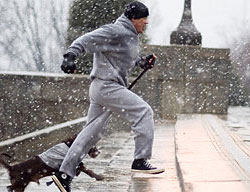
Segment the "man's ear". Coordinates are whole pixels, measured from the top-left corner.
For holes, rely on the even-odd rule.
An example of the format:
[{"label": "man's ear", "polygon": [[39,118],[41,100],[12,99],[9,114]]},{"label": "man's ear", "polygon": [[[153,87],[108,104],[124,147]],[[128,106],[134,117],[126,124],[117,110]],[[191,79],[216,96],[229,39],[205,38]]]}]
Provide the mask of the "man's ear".
[{"label": "man's ear", "polygon": [[137,19],[132,18],[131,21],[134,25],[137,23]]}]

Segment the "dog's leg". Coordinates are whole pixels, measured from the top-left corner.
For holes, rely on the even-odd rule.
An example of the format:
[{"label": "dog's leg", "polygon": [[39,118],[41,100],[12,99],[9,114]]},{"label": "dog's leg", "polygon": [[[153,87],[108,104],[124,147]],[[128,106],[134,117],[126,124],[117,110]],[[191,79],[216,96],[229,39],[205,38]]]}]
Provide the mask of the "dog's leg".
[{"label": "dog's leg", "polygon": [[91,177],[94,178],[99,181],[99,180],[103,180],[105,178],[101,175],[99,175],[95,173],[91,170],[87,169],[82,162],[81,162],[78,167],[77,170],[78,168],[78,174],[79,176],[80,172],[84,172],[85,173]]},{"label": "dog's leg", "polygon": [[8,192],[24,192],[25,187],[15,187],[12,185],[10,185],[6,187]]},{"label": "dog's leg", "polygon": [[104,177],[105,176],[99,175],[95,173],[91,170],[87,169],[86,168],[83,172],[90,176],[90,177],[94,178],[98,181],[99,181],[104,179]]},{"label": "dog's leg", "polygon": [[11,189],[11,185],[9,186],[7,186],[7,188],[8,192],[13,192],[12,187]]},{"label": "dog's leg", "polygon": [[7,191],[10,192],[24,192],[24,188],[16,188],[14,189],[12,185],[8,186],[7,187]]}]

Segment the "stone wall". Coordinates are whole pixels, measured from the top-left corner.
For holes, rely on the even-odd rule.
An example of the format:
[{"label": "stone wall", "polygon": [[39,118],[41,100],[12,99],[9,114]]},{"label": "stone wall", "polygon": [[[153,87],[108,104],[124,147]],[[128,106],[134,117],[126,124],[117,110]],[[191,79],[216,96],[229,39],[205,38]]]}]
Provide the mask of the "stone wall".
[{"label": "stone wall", "polygon": [[158,57],[157,67],[149,73],[147,79],[147,87],[151,87],[148,92],[148,99],[154,102],[155,110],[159,112],[158,115],[162,118],[175,118],[177,113],[204,113],[223,114],[227,113],[229,89],[229,83],[231,71],[230,50],[228,49],[222,49],[204,48],[197,46],[147,46],[144,51],[144,54],[155,53]]},{"label": "stone wall", "polygon": [[0,124],[1,128],[0,133],[0,141],[3,140],[28,133],[51,126],[56,124],[75,119],[85,116],[87,112],[89,102],[88,97],[88,92],[89,80],[87,76],[75,75],[32,73],[24,73],[20,74],[10,73],[1,73],[0,78]]},{"label": "stone wall", "polygon": [[[145,54],[154,53],[159,57],[155,68],[149,71],[138,83],[133,90],[145,99],[152,107],[155,112],[155,118],[174,119],[178,113],[208,113],[223,114],[227,113],[229,88],[229,81],[231,64],[229,56],[230,53],[228,49],[214,49],[186,46],[147,46],[144,51]],[[86,115],[89,103],[88,93],[89,81],[88,76],[82,75],[49,74],[35,73],[25,73],[21,74],[9,73],[0,73],[0,123],[1,129],[0,136],[0,141],[47,127],[70,120],[76,119]],[[114,117],[112,126],[116,129],[127,127],[127,124],[118,117]]]}]

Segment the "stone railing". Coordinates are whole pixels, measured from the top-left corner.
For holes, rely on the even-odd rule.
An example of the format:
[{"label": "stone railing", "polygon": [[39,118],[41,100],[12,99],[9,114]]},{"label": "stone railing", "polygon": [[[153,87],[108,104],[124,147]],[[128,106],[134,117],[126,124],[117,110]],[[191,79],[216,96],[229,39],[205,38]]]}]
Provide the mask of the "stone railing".
[{"label": "stone railing", "polygon": [[[141,96],[151,105],[155,112],[155,118],[175,119],[177,113],[206,113],[223,114],[227,113],[228,104],[229,84],[231,65],[228,49],[216,49],[187,46],[147,46],[144,52],[145,54],[154,53],[159,57],[155,68],[149,71],[138,83],[133,90]],[[1,135],[0,140],[4,140],[51,126],[60,123],[86,116],[89,103],[88,92],[89,83],[90,83],[88,76],[82,75],[49,74],[39,73],[2,73],[0,75],[0,117]],[[119,118],[114,118],[113,123],[116,123],[115,128],[119,129],[127,125],[120,122]]]},{"label": "stone railing", "polygon": [[144,54],[155,53],[158,57],[158,61],[154,70],[148,73],[146,89],[142,87],[140,88],[146,92],[145,98],[151,102],[160,118],[169,119],[176,118],[176,114],[181,113],[204,113],[223,114],[227,113],[229,98],[229,90],[231,74],[231,69],[230,50],[228,49],[203,48],[198,46],[147,46],[145,49]]},{"label": "stone railing", "polygon": [[88,92],[89,80],[87,76],[81,75],[48,74],[42,73],[1,73],[0,76],[0,118],[1,116],[0,125],[1,125],[0,140],[3,140],[35,131],[41,129],[60,123],[81,117],[86,116],[89,103]]}]

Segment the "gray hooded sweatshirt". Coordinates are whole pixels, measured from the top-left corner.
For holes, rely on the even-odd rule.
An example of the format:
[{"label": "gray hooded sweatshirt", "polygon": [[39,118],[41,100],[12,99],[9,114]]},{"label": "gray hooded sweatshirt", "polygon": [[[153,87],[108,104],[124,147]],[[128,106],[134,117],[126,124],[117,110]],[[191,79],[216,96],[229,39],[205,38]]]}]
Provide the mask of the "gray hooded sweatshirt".
[{"label": "gray hooded sweatshirt", "polygon": [[101,27],[76,39],[69,48],[67,52],[71,52],[77,56],[78,56],[82,53],[94,53],[93,69],[90,75],[91,79],[98,78],[103,80],[114,81],[124,86],[128,86],[128,81],[127,79],[130,72],[135,65],[140,59],[139,55],[138,34],[132,22],[123,14],[118,18],[114,24],[108,24]]}]

